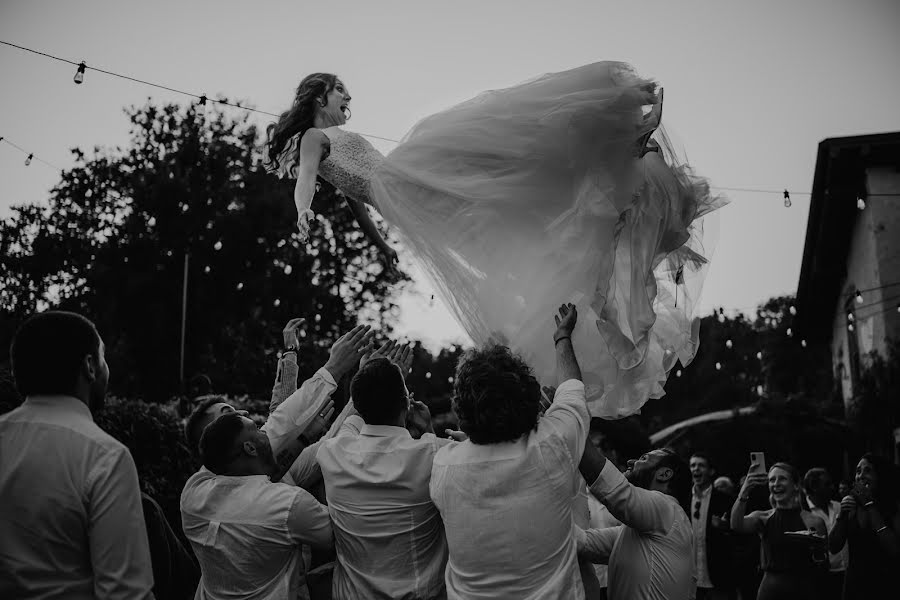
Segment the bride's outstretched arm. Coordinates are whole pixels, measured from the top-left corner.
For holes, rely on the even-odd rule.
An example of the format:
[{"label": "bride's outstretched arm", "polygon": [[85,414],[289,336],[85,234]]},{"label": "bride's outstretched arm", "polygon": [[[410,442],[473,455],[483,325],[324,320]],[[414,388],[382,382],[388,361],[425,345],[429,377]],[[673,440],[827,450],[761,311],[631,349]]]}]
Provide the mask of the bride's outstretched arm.
[{"label": "bride's outstretched arm", "polygon": [[379,250],[389,258],[392,263],[396,261],[396,253],[382,236],[371,217],[364,203],[351,198],[349,196],[345,196],[347,204],[353,213],[362,231]]},{"label": "bride's outstretched arm", "polygon": [[309,129],[303,135],[300,146],[298,170],[294,194],[294,199],[298,214],[298,219],[310,208],[316,189],[316,180],[320,162],[324,149],[328,143],[328,137],[319,129]]}]

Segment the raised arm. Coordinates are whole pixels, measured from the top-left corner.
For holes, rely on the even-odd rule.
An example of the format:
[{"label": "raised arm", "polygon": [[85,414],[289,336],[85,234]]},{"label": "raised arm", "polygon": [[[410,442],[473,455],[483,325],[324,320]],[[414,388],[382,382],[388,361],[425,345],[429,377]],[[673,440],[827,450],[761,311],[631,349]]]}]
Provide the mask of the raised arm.
[{"label": "raised arm", "polygon": [[597,564],[608,564],[609,558],[616,541],[624,526],[620,525],[615,527],[582,530],[576,527],[576,538],[578,555],[592,563]]},{"label": "raised arm", "polygon": [[577,320],[577,309],[572,303],[559,307],[559,315],[554,316],[557,328],[553,338],[556,350],[557,378],[559,384],[572,379],[581,381],[582,377],[572,343],[572,336]]},{"label": "raised arm", "polygon": [[348,206],[358,222],[360,228],[369,239],[379,250],[388,262],[391,267],[397,263],[398,259],[397,253],[387,242],[383,237],[363,202],[356,200],[345,195],[345,199]]},{"label": "raised arm", "polygon": [[278,363],[275,382],[273,386],[269,409],[270,414],[287,398],[297,390],[298,365],[299,329],[306,320],[302,318],[295,318],[290,320],[283,331],[283,351]]},{"label": "raised arm", "polygon": [[307,239],[309,231],[309,220],[312,216],[310,209],[313,197],[316,191],[316,183],[319,166],[323,154],[329,143],[327,136],[319,129],[311,128],[306,131],[301,140],[299,154],[299,163],[297,167],[297,176],[294,194],[294,199],[298,214],[298,225],[302,238]]},{"label": "raised arm", "polygon": [[767,474],[763,473],[748,473],[744,483],[732,508],[730,518],[730,525],[732,530],[738,533],[755,533],[759,531],[763,524],[763,518],[764,512],[760,511],[755,511],[747,515],[746,510],[747,503],[749,500],[751,491],[756,487],[767,484]]}]

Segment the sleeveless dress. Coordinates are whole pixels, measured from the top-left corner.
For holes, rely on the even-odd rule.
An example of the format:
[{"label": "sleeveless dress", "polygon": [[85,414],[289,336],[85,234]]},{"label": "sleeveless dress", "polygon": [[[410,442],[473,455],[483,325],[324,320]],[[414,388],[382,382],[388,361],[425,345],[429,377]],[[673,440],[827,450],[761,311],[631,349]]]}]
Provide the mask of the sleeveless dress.
[{"label": "sleeveless dress", "polygon": [[[430,279],[443,302],[476,344],[500,341],[524,357],[544,384],[556,381],[552,315],[563,302],[576,303],[579,318],[573,341],[584,379],[589,408],[594,416],[617,418],[636,413],[648,398],[661,398],[666,377],[678,359],[687,366],[697,351],[699,320],[694,317],[712,247],[706,215],[726,202],[711,194],[707,183],[676,158],[662,129],[655,134],[662,148],[639,159],[636,142],[644,124],[642,108],[654,101],[654,83],[640,78],[624,63],[597,63],[564,72],[549,74],[511,88],[489,92],[420,121],[385,158],[362,137],[337,127],[323,130],[331,142],[330,154],[320,163],[319,175],[349,196],[373,205],[393,228]],[[299,137],[295,137],[282,151],[277,172],[280,177],[296,177]]]},{"label": "sleeveless dress", "polygon": [[782,509],[778,508],[766,522],[761,538],[761,565],[764,575],[759,587],[757,600],[815,600],[820,596],[817,592],[818,579],[824,575],[826,568],[813,562],[812,554],[809,542],[788,537],[785,532],[807,531],[808,527],[802,519],[800,508],[792,509]]}]

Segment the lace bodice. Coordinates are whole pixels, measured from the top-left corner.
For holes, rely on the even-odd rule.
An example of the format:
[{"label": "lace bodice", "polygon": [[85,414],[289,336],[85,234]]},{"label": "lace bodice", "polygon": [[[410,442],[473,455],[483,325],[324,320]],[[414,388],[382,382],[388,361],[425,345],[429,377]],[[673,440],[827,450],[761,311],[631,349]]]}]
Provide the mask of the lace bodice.
[{"label": "lace bodice", "polygon": [[320,176],[347,195],[357,200],[372,204],[369,188],[372,174],[385,158],[361,135],[335,127],[331,127],[322,130],[330,140],[330,153],[320,162],[319,171]]}]

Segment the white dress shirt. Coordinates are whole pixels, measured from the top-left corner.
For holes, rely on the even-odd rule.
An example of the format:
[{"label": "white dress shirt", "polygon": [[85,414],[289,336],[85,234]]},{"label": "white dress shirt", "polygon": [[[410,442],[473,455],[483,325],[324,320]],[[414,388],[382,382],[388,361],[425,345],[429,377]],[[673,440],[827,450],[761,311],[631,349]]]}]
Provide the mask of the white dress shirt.
[{"label": "white dress shirt", "polygon": [[446,580],[448,598],[582,599],[584,595],[577,557],[572,509],[573,502],[583,482],[577,469],[583,450],[590,418],[585,404],[584,385],[575,379],[560,384],[551,407],[539,421],[536,429],[514,442],[480,445],[468,441],[441,448],[435,457],[430,487],[431,495],[443,518],[449,550]]},{"label": "white dress shirt", "polygon": [[[589,527],[585,528],[596,529],[605,529],[621,525],[621,522],[613,516],[605,506],[590,493],[588,496],[588,502],[590,514]],[[608,585],[608,566],[605,564],[595,564],[594,567],[595,574],[601,587],[606,588]]]},{"label": "white dress shirt", "polygon": [[299,594],[304,570],[300,550],[301,543],[330,548],[332,541],[332,528],[326,509],[303,489],[283,483],[272,483],[266,475],[244,476],[220,476],[203,468],[188,480],[181,497],[181,514],[185,533],[198,559],[202,573],[196,600],[241,599],[268,600],[295,599]]},{"label": "white dress shirt", "polygon": [[591,491],[623,525],[605,529],[594,529],[578,533],[579,550],[596,562],[608,562],[608,597],[634,600],[686,600],[695,596],[692,525],[684,511],[674,498],[666,494],[637,487],[627,481],[611,462],[607,461],[599,476],[591,487]]},{"label": "white dress shirt", "polygon": [[[434,456],[439,448],[452,442],[429,433],[416,440],[402,427],[361,424],[359,435],[343,435],[324,442],[317,454],[324,478],[329,511],[333,523],[337,561],[333,576],[333,597],[337,600],[353,600],[361,598],[388,598],[404,600],[421,600],[445,596],[444,574],[447,552],[443,522],[429,495],[429,484]],[[362,422],[361,417],[355,416],[351,420]]]},{"label": "white dress shirt", "polygon": [[125,446],[100,429],[94,422],[88,407],[76,398],[64,396],[30,397],[18,408],[0,417],[0,589],[0,598],[31,599],[53,598],[80,599],[152,599],[153,575],[136,469],[132,457]]},{"label": "white dress shirt", "polygon": [[[822,518],[826,525],[829,536],[835,526],[841,511],[841,506],[840,502],[833,500],[829,502],[829,510],[827,513],[823,510],[817,507],[807,498],[807,505],[811,513]],[[829,570],[836,573],[846,571],[848,562],[848,547],[846,541],[841,550],[835,554],[829,553]]]},{"label": "white dress shirt", "polygon": [[[707,519],[713,486],[709,484],[704,490],[698,492],[695,485],[693,489],[691,505],[691,519],[694,542],[694,554],[698,588],[713,588],[709,573],[708,567],[706,538],[707,530]],[[694,515],[699,512],[699,517]],[[697,507],[699,501],[699,510]]]}]

